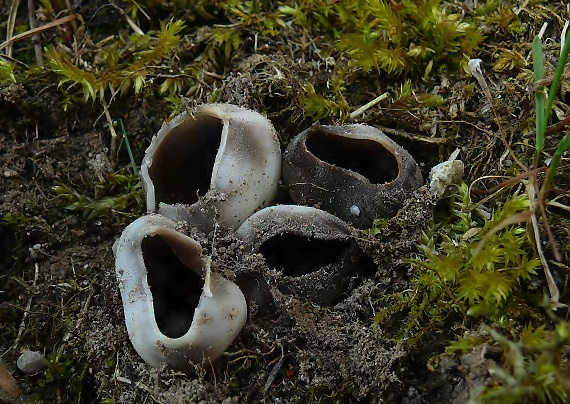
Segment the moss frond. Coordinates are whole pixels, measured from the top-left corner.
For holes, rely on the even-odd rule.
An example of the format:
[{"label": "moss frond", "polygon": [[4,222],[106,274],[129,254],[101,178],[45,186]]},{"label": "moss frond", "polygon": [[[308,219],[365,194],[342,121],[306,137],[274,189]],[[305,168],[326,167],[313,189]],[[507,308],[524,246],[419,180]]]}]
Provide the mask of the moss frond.
[{"label": "moss frond", "polygon": [[[490,219],[482,219],[474,214],[467,184],[461,184],[451,203],[454,216],[450,222],[432,226],[423,232],[419,259],[409,260],[417,272],[412,282],[413,291],[408,293],[408,303],[403,305],[399,295],[395,297],[396,305],[390,308],[389,299],[379,299],[380,313],[401,311],[405,313],[405,327],[401,336],[420,338],[428,332],[433,325],[447,318],[450,314],[457,313],[465,316],[482,317],[499,322],[518,315],[522,305],[526,311],[533,311],[517,298],[521,291],[522,282],[535,275],[541,261],[529,255],[532,245],[529,241],[524,227],[512,225],[491,236],[481,254],[474,255],[473,251],[480,237],[505,218],[527,208],[529,204],[527,195],[515,193],[510,199],[496,208]],[[386,317],[381,313],[374,320],[379,323]]]},{"label": "moss frond", "polygon": [[111,195],[104,197],[95,198],[84,195],[64,184],[60,184],[52,187],[52,190],[62,202],[65,205],[65,209],[80,213],[87,220],[92,220],[113,210],[121,211],[125,212],[137,207],[140,209],[143,205],[143,191],[142,186],[137,177],[118,174],[114,173],[107,178],[107,183],[104,192]]},{"label": "moss frond", "polygon": [[493,329],[487,329],[491,337],[483,343],[497,347],[502,353],[502,357],[499,363],[494,363],[490,370],[494,379],[472,398],[472,402],[479,403],[531,402],[540,403],[566,403],[570,397],[570,370],[565,359],[569,351],[568,346],[570,342],[569,324],[563,321],[557,324],[554,330],[546,331],[544,327],[533,328],[529,326],[522,331],[519,337],[514,340],[506,337]]},{"label": "moss frond", "polygon": [[494,71],[499,71],[519,69],[527,68],[528,64],[524,57],[518,52],[516,50],[504,49],[494,56],[496,60],[493,66]]},{"label": "moss frond", "polygon": [[171,52],[175,50],[181,39],[179,35],[185,26],[183,20],[179,20],[175,21],[169,21],[167,24],[161,23],[161,29],[158,33],[156,43],[151,50],[140,52],[148,57],[141,59],[145,61],[140,63],[145,63],[149,61],[159,61],[163,58],[169,56]]},{"label": "moss frond", "polygon": [[322,30],[327,30],[338,38],[334,49],[350,57],[350,63],[367,71],[374,69],[396,74],[413,71],[423,72],[435,66],[439,69],[456,69],[462,64],[466,56],[470,56],[477,48],[484,38],[474,22],[465,19],[462,14],[449,12],[446,6],[440,0],[420,1],[409,0],[396,3],[381,0],[367,1],[342,0],[335,3],[333,7],[323,7],[327,1],[303,1],[299,7],[283,7],[279,9],[284,17],[292,17],[292,22],[307,28],[317,26]]},{"label": "moss frond", "polygon": [[322,95],[317,93],[312,84],[308,83],[304,86],[304,93],[300,98],[300,102],[303,107],[304,113],[305,115],[318,120],[323,119],[330,116],[339,117],[347,116],[349,107],[342,95],[338,94],[340,100],[335,102],[335,101],[326,98]]},{"label": "moss frond", "polygon": [[15,64],[1,58],[0,59],[0,85],[5,85],[7,84],[16,83],[16,77],[14,73],[15,68]]},{"label": "moss frond", "polygon": [[49,66],[53,72],[63,77],[59,82],[58,87],[68,84],[66,89],[69,93],[76,85],[80,87],[84,100],[95,99],[104,94],[106,88],[105,83],[106,80],[101,80],[102,77],[98,77],[93,73],[85,70],[74,64],[68,56],[60,49],[51,47],[46,50],[46,55],[49,61]]},{"label": "moss frond", "polygon": [[[184,28],[184,22],[180,20],[161,23],[161,29],[155,34],[138,35],[134,34],[122,43],[116,42],[105,48],[98,49],[95,56],[98,61],[98,65],[91,65],[79,58],[73,59],[67,51],[62,48],[48,47],[46,51],[48,66],[53,72],[62,77],[59,82],[60,87],[65,86],[66,92],[71,93],[77,87],[84,100],[103,100],[107,91],[112,97],[118,90],[123,95],[132,89],[138,94],[153,79],[160,76],[153,71],[161,68],[160,64],[169,57],[178,46],[181,39],[180,33]],[[174,78],[167,77],[160,86],[161,93],[168,91],[180,91],[193,82],[188,75],[183,72]]]},{"label": "moss frond", "polygon": [[218,27],[209,31],[208,38],[209,36],[208,43],[205,53],[206,56],[217,65],[225,63],[229,61],[233,51],[239,48],[239,47],[243,41],[240,30],[229,27]]},{"label": "moss frond", "polygon": [[482,344],[486,340],[480,336],[467,336],[465,337],[461,337],[454,341],[449,344],[446,348],[446,352],[451,353],[461,353],[465,352],[471,348]]},{"label": "moss frond", "polygon": [[3,216],[3,221],[8,225],[14,226],[16,227],[23,226],[34,221],[34,219],[26,216],[26,215],[22,213],[14,214],[8,213]]}]

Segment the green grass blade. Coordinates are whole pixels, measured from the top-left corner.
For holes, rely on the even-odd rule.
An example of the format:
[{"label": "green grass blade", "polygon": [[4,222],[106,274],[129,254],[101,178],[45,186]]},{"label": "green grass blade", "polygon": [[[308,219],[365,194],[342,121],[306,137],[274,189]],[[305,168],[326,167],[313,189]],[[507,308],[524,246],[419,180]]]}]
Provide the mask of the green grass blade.
[{"label": "green grass blade", "polygon": [[555,153],[553,157],[546,175],[546,177],[540,192],[544,197],[549,190],[550,190],[553,178],[559,166],[561,158],[566,151],[570,149],[570,135],[566,134],[559,143]]},{"label": "green grass blade", "polygon": [[544,78],[544,58],[541,39],[539,36],[535,36],[533,43],[532,50],[532,56],[534,71],[534,80],[536,81],[540,80]]},{"label": "green grass blade", "polygon": [[561,53],[553,79],[550,89],[545,111],[547,117],[549,116],[552,106],[556,97],[561,79],[564,72],[569,53],[570,53],[570,30],[568,30],[565,39],[564,43],[564,47],[561,49]]},{"label": "green grass blade", "polygon": [[[544,147],[545,139],[546,122],[545,99],[544,86],[539,86],[535,92],[536,131],[535,148],[536,146],[535,159],[535,167],[537,167],[539,162],[540,156]],[[534,69],[534,81],[536,82],[544,78],[544,57],[542,47],[541,37],[535,36],[532,48],[532,57]]]},{"label": "green grass blade", "polygon": [[127,150],[130,160],[132,169],[135,176],[138,176],[138,172],[136,164],[134,160],[134,159],[130,145],[124,126],[122,119],[119,120],[123,136]]}]

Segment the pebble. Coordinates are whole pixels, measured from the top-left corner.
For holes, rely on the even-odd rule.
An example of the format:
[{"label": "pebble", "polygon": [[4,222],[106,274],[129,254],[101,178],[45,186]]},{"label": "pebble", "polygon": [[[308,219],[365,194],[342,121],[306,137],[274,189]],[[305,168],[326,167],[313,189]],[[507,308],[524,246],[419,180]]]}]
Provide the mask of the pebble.
[{"label": "pebble", "polygon": [[46,368],[49,364],[48,360],[39,352],[33,351],[24,351],[20,356],[17,361],[17,367],[23,372],[27,374],[34,374]]},{"label": "pebble", "polygon": [[355,216],[359,216],[360,214],[360,210],[358,206],[356,205],[352,205],[350,208],[350,213]]}]

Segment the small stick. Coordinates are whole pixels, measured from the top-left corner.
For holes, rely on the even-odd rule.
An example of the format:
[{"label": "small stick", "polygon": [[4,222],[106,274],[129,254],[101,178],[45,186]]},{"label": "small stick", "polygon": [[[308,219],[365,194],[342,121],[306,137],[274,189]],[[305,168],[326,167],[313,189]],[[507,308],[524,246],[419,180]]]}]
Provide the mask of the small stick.
[{"label": "small stick", "polygon": [[[13,33],[15,26],[15,21],[17,13],[17,9],[19,5],[19,0],[12,0],[10,7],[7,24],[6,42],[9,42],[13,37]],[[10,43],[6,50],[6,56],[11,57],[12,55],[12,47]]]},{"label": "small stick", "polygon": [[113,125],[113,121],[108,110],[108,106],[106,101],[104,97],[101,97],[101,104],[103,105],[104,109],[104,114],[107,120],[109,125],[109,129],[111,133],[112,137],[111,139],[110,154],[111,161],[115,162],[116,144],[117,134]]},{"label": "small stick", "polygon": [[60,18],[49,23],[45,24],[40,27],[35,28],[14,36],[0,44],[0,50],[10,47],[12,43],[16,42],[52,28],[76,19],[83,21],[81,15],[77,14],[73,14],[68,16]]},{"label": "small stick", "polygon": [[549,267],[548,262],[542,250],[538,221],[535,214],[531,217],[534,236],[538,254],[542,264],[551,298],[551,302],[557,306],[560,306],[559,300],[560,294],[555,282],[552,274]]},{"label": "small stick", "polygon": [[28,300],[25,311],[24,310],[23,317],[21,323],[19,327],[18,334],[14,346],[18,345],[22,337],[25,326],[25,321],[30,311],[32,302],[33,294],[36,288],[37,281],[39,273],[39,264],[36,262],[34,265],[35,269],[34,274],[34,280],[32,286],[32,291]]},{"label": "small stick", "polygon": [[497,123],[499,126],[499,136],[503,144],[508,151],[514,161],[525,171],[529,171],[528,167],[521,162],[517,157],[512,149],[506,140],[501,127],[499,118],[497,114],[495,102],[492,96],[483,74],[481,67],[482,63],[482,59],[470,59],[468,65],[471,73],[476,79],[482,88],[484,94],[491,107],[496,118]]},{"label": "small stick", "polygon": [[374,125],[377,128],[384,132],[388,135],[392,135],[402,137],[413,140],[427,143],[436,144],[446,144],[448,143],[453,139],[449,138],[444,138],[430,137],[419,135],[411,134],[401,130]]},{"label": "small stick", "polygon": [[389,94],[388,93],[384,93],[374,99],[356,110],[349,115],[349,119],[353,120],[361,115],[366,111],[374,106],[384,99],[388,98]]},{"label": "small stick", "polygon": [[94,294],[95,290],[92,283],[91,283],[88,296],[83,306],[78,315],[78,319],[76,323],[76,327],[74,328],[78,329],[86,318],[86,314],[90,304],[92,298]]},{"label": "small stick", "polygon": [[[36,62],[38,66],[43,66],[43,58],[41,46],[39,42],[40,38],[37,33],[32,36],[32,40]],[[35,7],[34,0],[28,0],[28,15],[30,27],[31,30],[37,28],[37,22],[35,14]]]},{"label": "small stick", "polygon": [[561,34],[561,49],[563,49],[565,44],[566,34],[569,27],[570,21],[568,20],[566,20]]}]

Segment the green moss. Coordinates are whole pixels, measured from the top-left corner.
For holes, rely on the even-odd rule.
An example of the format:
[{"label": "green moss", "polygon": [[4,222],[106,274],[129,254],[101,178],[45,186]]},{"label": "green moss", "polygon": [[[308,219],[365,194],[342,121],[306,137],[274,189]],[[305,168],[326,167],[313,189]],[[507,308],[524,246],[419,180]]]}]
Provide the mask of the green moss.
[{"label": "green moss", "polygon": [[16,214],[11,214],[9,213],[4,215],[3,220],[6,224],[18,227],[21,226],[28,224],[34,221],[34,219],[26,216],[26,215],[22,213]]},{"label": "green moss", "polygon": [[83,389],[84,385],[84,381],[89,365],[89,357],[81,356],[76,352],[67,352],[63,345],[62,345],[46,356],[49,363],[46,371],[41,373],[37,381],[37,385],[42,387],[42,395],[32,394],[28,402],[37,403],[51,402],[59,400],[65,401],[69,400],[73,401]]},{"label": "green moss", "polygon": [[453,314],[463,316],[465,320],[469,317],[482,317],[494,322],[502,322],[512,318],[524,318],[534,315],[536,309],[527,304],[522,297],[522,284],[536,274],[541,262],[527,252],[532,249],[525,228],[517,225],[510,226],[492,235],[480,253],[476,253],[476,247],[483,236],[504,219],[529,207],[529,202],[526,193],[516,193],[504,203],[497,206],[490,219],[480,217],[471,202],[467,185],[463,183],[451,200],[452,217],[435,218],[437,223],[422,234],[419,258],[408,261],[416,271],[410,290],[381,298],[378,302],[380,309],[374,320],[379,324],[400,313],[405,315],[404,325],[398,335],[415,341],[422,338],[437,325],[445,321]]},{"label": "green moss", "polygon": [[[106,92],[113,96],[118,92],[125,95],[132,88],[136,94],[144,88],[148,81],[157,77],[156,70],[168,69],[167,65],[161,66],[163,60],[169,57],[177,47],[181,38],[179,34],[184,28],[184,21],[178,20],[162,24],[159,32],[143,35],[133,34],[127,39],[121,39],[96,49],[95,57],[98,62],[99,66],[91,66],[78,59],[73,59],[63,48],[47,47],[46,56],[49,69],[61,77],[58,87],[65,86],[66,91],[70,92],[76,87],[85,101],[91,99],[105,100]],[[176,75],[169,74],[161,83],[160,92],[177,91],[190,87],[193,83],[183,71]]]},{"label": "green moss", "polygon": [[84,195],[64,184],[56,185],[52,189],[65,207],[65,209],[79,213],[88,220],[92,220],[113,210],[124,211],[141,210],[143,205],[143,192],[142,185],[136,176],[127,176],[115,173],[109,176],[108,180],[101,193],[108,196],[94,198]]},{"label": "green moss", "polygon": [[388,227],[389,220],[387,219],[374,219],[373,223],[371,228],[366,231],[372,236],[376,236],[385,232],[385,231]]},{"label": "green moss", "polygon": [[319,402],[336,403],[349,403],[356,402],[352,393],[354,389],[352,383],[348,382],[341,386],[335,391],[322,385],[315,386],[311,386],[308,388],[308,392],[311,398],[309,402],[321,403]]},{"label": "green moss", "polygon": [[232,27],[219,27],[208,30],[207,34],[208,38],[208,44],[205,53],[206,56],[218,66],[222,66],[229,62],[232,54],[242,44],[243,40],[239,29]]},{"label": "green moss", "polygon": [[0,85],[6,85],[16,83],[16,76],[14,72],[15,68],[15,63],[10,63],[12,62],[0,58]]},{"label": "green moss", "polygon": [[510,332],[514,335],[510,339],[490,327],[484,335],[470,336],[455,341],[448,347],[446,355],[461,354],[469,352],[472,348],[484,346],[485,350],[494,352],[488,371],[492,376],[483,387],[476,391],[469,401],[475,403],[487,403],[491,404],[528,402],[537,403],[567,403],[570,395],[570,370],[567,359],[570,341],[570,324],[561,320],[552,330],[547,331],[545,326],[536,327],[526,326],[519,332]]},{"label": "green moss", "polygon": [[346,0],[335,2],[332,8],[327,1],[305,0],[294,7],[284,6],[279,9],[286,16],[290,16],[294,24],[306,27],[317,27],[321,31],[329,32],[336,37],[335,50],[349,57],[352,65],[357,66],[365,71],[382,70],[389,73],[416,72],[423,72],[434,67],[439,70],[456,69],[460,66],[466,68],[466,62],[484,38],[476,24],[458,13],[450,12],[448,4],[439,0],[421,1],[405,0],[397,3],[379,0],[369,1],[362,0],[356,1]]},{"label": "green moss", "polygon": [[341,98],[340,101],[336,101],[326,98],[322,95],[317,93],[312,84],[307,83],[304,88],[304,93],[300,98],[300,102],[303,108],[305,115],[313,118],[317,120],[329,117],[342,117],[346,118],[348,115],[349,106],[339,93]]}]

